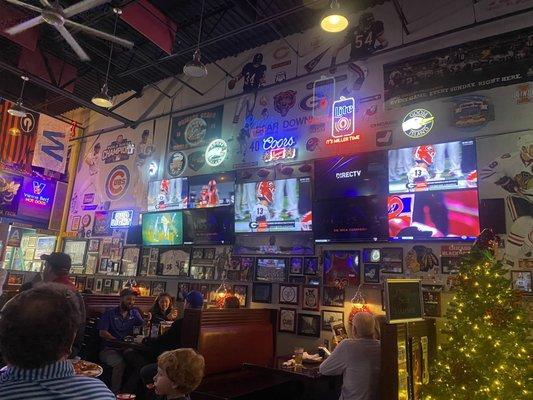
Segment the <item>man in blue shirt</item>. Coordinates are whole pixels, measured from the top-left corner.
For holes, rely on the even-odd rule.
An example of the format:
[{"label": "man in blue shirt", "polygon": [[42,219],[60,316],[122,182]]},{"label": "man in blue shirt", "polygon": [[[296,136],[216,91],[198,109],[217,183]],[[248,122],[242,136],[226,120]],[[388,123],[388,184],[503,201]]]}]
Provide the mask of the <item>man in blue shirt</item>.
[{"label": "man in blue shirt", "polygon": [[0,316],[0,351],[8,366],[6,370],[0,374],[0,398],[4,400],[27,399],[54,400],[114,400],[114,395],[100,380],[76,375],[71,362],[67,358],[74,341],[80,317],[74,294],[63,285],[55,283],[39,285],[16,296],[2,310]]},{"label": "man in blue shirt", "polygon": [[[114,393],[119,393],[121,389],[124,372],[128,361],[133,364],[137,364],[136,360],[138,353],[130,349],[122,349],[118,341],[122,341],[126,336],[132,336],[134,327],[142,326],[145,322],[139,311],[133,308],[137,293],[130,289],[123,289],[120,294],[121,303],[118,307],[106,310],[99,320],[97,327],[99,330],[99,334],[102,339],[102,349],[99,354],[100,360],[112,368],[111,388]],[[136,372],[137,368],[133,368],[135,369],[123,387],[124,392],[134,393],[139,380],[138,375]],[[142,360],[138,362],[142,365]]]}]

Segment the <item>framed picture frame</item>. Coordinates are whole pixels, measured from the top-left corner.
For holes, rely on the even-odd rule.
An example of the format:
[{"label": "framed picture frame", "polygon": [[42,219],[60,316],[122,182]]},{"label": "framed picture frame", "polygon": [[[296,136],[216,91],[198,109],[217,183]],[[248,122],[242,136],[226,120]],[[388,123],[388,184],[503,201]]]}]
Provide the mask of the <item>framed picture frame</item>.
[{"label": "framed picture frame", "polygon": [[87,252],[99,252],[100,244],[100,240],[98,239],[90,239],[89,241],[88,248]]},{"label": "framed picture frame", "polygon": [[302,288],[302,310],[318,311],[320,308],[320,287],[313,285],[304,285]]},{"label": "framed picture frame", "polygon": [[280,308],[279,312],[278,331],[281,332],[292,333],[296,333],[297,313],[297,309],[285,308]]},{"label": "framed picture frame", "polygon": [[204,248],[203,251],[203,258],[211,260],[215,258],[216,253],[216,249],[214,248]]},{"label": "framed picture frame", "polygon": [[396,262],[389,262],[383,261],[381,264],[381,273],[388,274],[403,274],[403,263],[402,261]]},{"label": "framed picture frame", "polygon": [[98,269],[99,271],[99,254],[97,253],[88,253],[86,259],[86,263],[85,274],[90,275],[94,274],[97,270]]},{"label": "framed picture frame", "polygon": [[303,271],[304,275],[317,275],[318,273],[318,257],[305,257],[304,260],[304,266]]},{"label": "framed picture frame", "polygon": [[86,283],[86,289],[89,290],[93,291],[94,289],[95,278],[93,277],[88,277]]},{"label": "framed picture frame", "polygon": [[103,279],[99,278],[95,280],[95,287],[94,291],[97,292],[102,292],[103,288]]},{"label": "framed picture frame", "polygon": [[320,315],[299,313],[297,317],[298,324],[297,325],[297,334],[302,336],[315,337],[320,337],[321,325],[321,319]]},{"label": "framed picture frame", "polygon": [[150,295],[152,296],[156,296],[166,291],[166,282],[164,281],[152,281],[150,287]]},{"label": "framed picture frame", "polygon": [[204,257],[204,248],[199,248],[195,247],[192,251],[192,259],[194,260],[203,259]]},{"label": "framed picture frame", "polygon": [[279,303],[282,304],[295,305],[299,305],[300,289],[300,285],[290,284],[279,284]]},{"label": "framed picture frame", "polygon": [[113,279],[111,293],[119,293],[120,290],[122,285],[122,281],[120,280],[115,279],[114,281]]},{"label": "framed picture frame", "polygon": [[295,284],[302,284],[300,285],[306,284],[306,277],[302,275],[289,275],[288,279],[288,283]]},{"label": "framed picture frame", "polygon": [[511,270],[511,282],[512,288],[521,292],[525,294],[532,294],[532,271],[528,270]]},{"label": "framed picture frame", "polygon": [[240,285],[236,284],[238,285],[233,285],[233,287],[234,295],[239,299],[239,303],[240,307],[246,307],[247,303],[248,291],[248,285]]},{"label": "framed picture frame", "polygon": [[104,274],[108,272],[108,263],[110,263],[110,260],[107,258],[101,258],[99,264],[98,274],[99,273],[104,273]]},{"label": "framed picture frame", "polygon": [[333,286],[323,286],[323,291],[322,306],[344,308],[345,298],[345,292],[344,288]]},{"label": "framed picture frame", "polygon": [[365,284],[379,284],[380,282],[380,264],[364,264],[363,278]]},{"label": "framed picture frame", "polygon": [[80,226],[81,216],[74,216],[71,221],[71,226],[70,231],[72,231],[76,232],[79,230]]},{"label": "framed picture frame", "polygon": [[230,259],[228,269],[231,271],[239,271],[241,268],[241,257],[239,256],[231,256]]},{"label": "framed picture frame", "polygon": [[321,277],[319,276],[306,276],[305,284],[309,285],[313,285],[317,286],[321,285]]},{"label": "framed picture frame", "polygon": [[423,286],[422,291],[424,317],[441,317],[441,292],[432,290],[424,290]]},{"label": "framed picture frame", "polygon": [[332,327],[332,324],[336,323],[340,321],[340,322],[344,323],[344,312],[342,311],[330,310],[323,310],[321,311],[322,323],[322,330],[325,331],[331,331]]},{"label": "framed picture frame", "polygon": [[302,257],[291,257],[290,259],[290,263],[289,274],[294,275],[302,275],[303,273],[304,258]]},{"label": "framed picture frame", "polygon": [[272,283],[256,283],[254,282],[252,286],[252,302],[259,303],[263,303],[270,304],[272,301]]}]

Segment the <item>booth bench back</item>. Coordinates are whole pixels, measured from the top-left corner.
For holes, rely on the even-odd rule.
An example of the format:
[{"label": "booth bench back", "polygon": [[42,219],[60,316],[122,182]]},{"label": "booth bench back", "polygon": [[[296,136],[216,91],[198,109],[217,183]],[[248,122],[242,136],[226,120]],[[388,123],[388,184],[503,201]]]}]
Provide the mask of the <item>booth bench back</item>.
[{"label": "booth bench back", "polygon": [[[110,308],[117,307],[120,303],[120,297],[117,295],[100,295],[84,294],[83,296],[85,304],[87,318],[100,317],[103,312]],[[144,312],[149,312],[155,300],[155,296],[137,296],[135,304],[135,307]]]}]

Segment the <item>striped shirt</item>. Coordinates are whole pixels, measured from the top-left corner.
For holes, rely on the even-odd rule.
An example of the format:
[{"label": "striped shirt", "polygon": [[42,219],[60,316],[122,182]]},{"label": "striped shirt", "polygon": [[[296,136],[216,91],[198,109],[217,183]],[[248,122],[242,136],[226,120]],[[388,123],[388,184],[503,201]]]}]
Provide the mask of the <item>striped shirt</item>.
[{"label": "striped shirt", "polygon": [[113,393],[98,379],[76,375],[71,362],[67,361],[60,361],[35,369],[25,369],[17,367],[8,367],[0,376],[0,399],[5,400],[31,399],[34,400],[115,400]]}]

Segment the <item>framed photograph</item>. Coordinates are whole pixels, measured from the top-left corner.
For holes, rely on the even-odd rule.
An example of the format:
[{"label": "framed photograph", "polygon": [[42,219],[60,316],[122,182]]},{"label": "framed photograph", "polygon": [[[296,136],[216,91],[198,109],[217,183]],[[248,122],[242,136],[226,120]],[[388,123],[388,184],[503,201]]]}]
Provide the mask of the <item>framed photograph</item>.
[{"label": "framed photograph", "polygon": [[215,258],[216,253],[216,249],[214,248],[207,248],[203,249],[203,258],[211,260]]},{"label": "framed photograph", "polygon": [[304,314],[300,313],[297,317],[298,323],[297,334],[303,336],[316,337],[320,337],[321,322],[320,321],[321,318],[320,315],[310,314]]},{"label": "framed photograph", "polygon": [[17,285],[15,286],[22,285],[22,284],[24,280],[24,274],[12,273],[8,273],[7,280],[6,278],[6,283],[9,285]]},{"label": "framed photograph", "polygon": [[441,291],[425,290],[423,286],[422,291],[422,295],[424,307],[424,316],[429,317],[441,317]]},{"label": "framed photograph", "polygon": [[299,292],[300,286],[292,284],[279,284],[279,304],[299,305]]},{"label": "framed photograph", "polygon": [[111,254],[112,240],[112,238],[104,238],[101,243],[101,256],[104,257],[109,258]]},{"label": "framed photograph", "polygon": [[297,311],[296,309],[280,308],[279,313],[279,323],[278,330],[279,332],[296,333],[296,325]]},{"label": "framed photograph", "polygon": [[71,221],[71,226],[70,230],[76,232],[79,230],[80,226],[81,216],[74,216]]},{"label": "framed photograph", "polygon": [[364,264],[364,283],[369,284],[379,284],[380,282],[380,264]]},{"label": "framed photograph", "polygon": [[202,248],[193,248],[192,255],[193,260],[203,259],[204,257],[204,249]]},{"label": "framed photograph", "polygon": [[109,259],[107,258],[101,258],[100,260],[98,272],[101,273],[107,273],[108,269],[108,263],[111,263]]},{"label": "framed photograph", "polygon": [[302,275],[289,275],[288,282],[294,284],[306,284],[306,277]]},{"label": "framed photograph", "polygon": [[149,251],[149,261],[153,262],[157,262],[158,260],[159,253],[159,249],[157,248],[150,248]]},{"label": "framed photograph", "polygon": [[124,247],[121,260],[121,274],[127,276],[136,276],[139,262],[140,252],[140,247]]},{"label": "framed photograph", "polygon": [[86,283],[86,289],[93,291],[94,289],[95,278],[93,277],[88,277]]},{"label": "framed photograph", "polygon": [[387,274],[403,274],[403,263],[402,261],[398,262],[389,262],[383,261],[380,268],[381,272]]},{"label": "framed photograph", "polygon": [[177,291],[176,300],[179,302],[184,302],[185,300],[185,296],[189,293],[190,289],[190,283],[188,282],[178,282],[177,287]]},{"label": "framed photograph", "polygon": [[28,239],[27,247],[35,247],[37,243],[37,236],[30,236]]},{"label": "framed photograph", "polygon": [[333,286],[323,286],[323,299],[322,304],[323,306],[344,308],[345,298],[345,292],[344,288]]},{"label": "framed photograph", "polygon": [[70,255],[73,266],[79,265],[83,265],[84,261],[87,244],[87,240],[65,240],[63,244],[63,252]]},{"label": "framed photograph", "polygon": [[343,320],[342,321],[338,321],[330,323],[332,332],[334,337],[334,341],[339,344],[343,339],[347,339],[348,338],[348,334]]},{"label": "framed photograph", "polygon": [[151,281],[150,294],[152,296],[156,296],[166,291],[166,282],[162,281],[153,281],[152,283]]},{"label": "framed photograph", "polygon": [[148,264],[148,270],[147,275],[150,276],[156,276],[157,274],[158,266],[158,262],[154,262],[150,261]]},{"label": "framed photograph", "polygon": [[47,236],[43,237],[38,237],[37,239],[36,246],[36,250],[34,256],[34,260],[40,260],[41,255],[44,254],[49,254],[54,251],[56,243],[56,239],[57,240],[55,236]]},{"label": "framed photograph", "polygon": [[336,323],[341,322],[344,324],[344,312],[340,311],[322,310],[322,330],[329,331],[331,331],[332,327],[332,324]]},{"label": "framed photograph", "polygon": [[97,271],[99,264],[99,254],[97,253],[88,253],[86,259],[86,265],[85,274],[89,275],[93,274]]},{"label": "framed photograph", "polygon": [[532,271],[511,270],[511,280],[512,288],[519,291],[524,293],[531,294],[532,292]]},{"label": "framed photograph", "polygon": [[[232,271],[239,271],[241,268],[241,257],[237,256],[232,256],[231,255],[229,264],[228,269]],[[193,252],[193,259],[194,257],[194,250]]]},{"label": "framed photograph", "polygon": [[233,288],[235,296],[239,299],[239,303],[240,307],[246,307],[247,303],[248,285],[234,285]]},{"label": "framed photograph", "polygon": [[460,271],[459,270],[460,257],[441,257],[441,273],[444,274],[456,274]]},{"label": "framed photograph", "polygon": [[388,262],[402,262],[403,260],[403,248],[399,247],[397,248],[382,248],[381,251],[381,261]]},{"label": "framed photograph", "polygon": [[304,261],[303,257],[291,257],[290,260],[290,266],[289,273],[295,275],[302,275],[303,273],[303,267]]},{"label": "framed photograph", "polygon": [[304,260],[304,267],[303,271],[304,275],[317,275],[318,273],[318,258],[316,257],[305,257]]},{"label": "framed photograph", "polygon": [[306,285],[302,287],[302,309],[305,310],[318,311],[320,307],[320,287],[313,285]]},{"label": "framed photograph", "polygon": [[100,240],[98,239],[90,239],[89,241],[88,248],[88,252],[98,252],[99,250],[100,244]]},{"label": "framed photograph", "polygon": [[119,293],[120,290],[122,286],[122,281],[120,280],[113,280],[112,284],[112,288],[111,292],[114,293]]},{"label": "framed photograph", "polygon": [[270,304],[272,301],[272,284],[268,283],[253,283],[252,290],[252,302],[262,303],[266,303]]},{"label": "framed photograph", "polygon": [[189,276],[189,266],[190,254],[187,248],[179,249],[175,248],[177,249],[163,250],[160,252],[159,263],[160,265],[161,275],[170,276]]},{"label": "framed photograph", "polygon": [[96,279],[95,282],[95,287],[94,291],[97,292],[102,292],[103,286],[103,279]]}]

